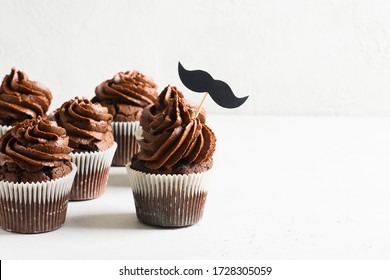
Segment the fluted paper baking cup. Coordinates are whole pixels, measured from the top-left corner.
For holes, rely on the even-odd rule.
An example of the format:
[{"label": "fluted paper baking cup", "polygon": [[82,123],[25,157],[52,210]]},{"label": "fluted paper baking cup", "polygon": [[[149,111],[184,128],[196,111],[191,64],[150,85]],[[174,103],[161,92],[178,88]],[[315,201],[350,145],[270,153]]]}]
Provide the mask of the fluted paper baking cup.
[{"label": "fluted paper baking cup", "polygon": [[0,125],[0,138],[9,130],[13,127],[11,126]]},{"label": "fluted paper baking cup", "polygon": [[114,143],[111,147],[104,151],[80,153],[71,153],[72,162],[77,166],[78,170],[73,185],[70,196],[70,200],[86,200],[96,198],[102,195],[105,191],[107,185],[109,170],[115,152],[117,148],[117,143]]},{"label": "fluted paper baking cup", "polygon": [[192,225],[198,222],[202,217],[205,203],[208,191],[208,183],[211,170],[200,173],[171,175],[151,174],[138,171],[131,169],[129,162],[126,167],[135,202],[137,218],[141,221],[148,224],[165,227],[182,227]]},{"label": "fluted paper baking cup", "polygon": [[118,147],[113,159],[112,166],[125,166],[131,159],[133,155],[139,151],[139,146],[136,141],[135,136],[135,132],[140,126],[139,120],[132,122],[112,122],[111,125],[114,138],[118,145]]},{"label": "fluted paper baking cup", "polygon": [[72,163],[72,171],[64,177],[58,179],[45,182],[31,183],[16,183],[5,181],[0,181],[0,218],[2,222],[1,227],[8,231],[23,233],[37,233],[51,231],[60,227],[65,221],[66,214],[69,196],[72,186],[73,180],[77,171],[77,167]]},{"label": "fluted paper baking cup", "polygon": [[[12,126],[0,125],[0,138],[9,130],[13,127]],[[0,214],[0,229],[2,226],[2,219]]]}]

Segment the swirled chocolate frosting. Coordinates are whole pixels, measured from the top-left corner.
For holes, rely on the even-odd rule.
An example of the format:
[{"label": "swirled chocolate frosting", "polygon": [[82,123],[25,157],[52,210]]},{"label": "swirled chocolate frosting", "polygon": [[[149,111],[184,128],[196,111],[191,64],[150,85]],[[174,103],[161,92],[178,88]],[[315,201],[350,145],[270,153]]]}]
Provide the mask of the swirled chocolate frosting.
[{"label": "swirled chocolate frosting", "polygon": [[114,142],[111,125],[112,115],[108,113],[108,109],[102,106],[98,103],[92,103],[89,99],[77,97],[66,102],[55,112],[54,117],[57,122],[61,127],[65,128],[66,132],[69,137],[69,146],[74,149],[74,152],[102,151],[111,147]]},{"label": "swirled chocolate frosting", "polygon": [[157,86],[152,79],[137,71],[132,72],[128,71],[126,72],[119,72],[111,79],[105,81],[95,88],[95,92],[96,96],[91,100],[94,102],[98,102],[109,109],[109,113],[113,115],[113,121],[135,121],[140,119],[143,108],[155,102],[158,94],[157,91]]},{"label": "swirled chocolate frosting", "polygon": [[52,95],[49,89],[41,83],[29,80],[27,75],[23,72],[12,68],[11,73],[5,76],[0,87],[0,125],[14,125],[23,120],[45,115],[50,105],[52,99]]},{"label": "swirled chocolate frosting", "polygon": [[152,172],[182,174],[194,172],[201,172],[211,168],[212,164],[212,157],[215,150],[216,138],[211,129],[201,121],[199,117],[195,117],[195,112],[191,107],[187,105],[181,92],[175,86],[167,86],[159,96],[155,104],[147,107],[143,110],[142,116],[140,121],[143,131],[142,135],[143,139],[138,141],[141,148],[139,154],[136,155],[132,167],[138,168],[141,161],[144,167],[142,171],[146,170]]},{"label": "swirled chocolate frosting", "polygon": [[67,174],[72,170],[70,161],[71,159],[69,154],[72,150],[68,145],[69,140],[64,129],[60,127],[54,122],[38,117],[39,118],[29,119],[19,123],[6,133],[0,140],[0,179],[3,180],[18,182],[37,182],[50,180],[59,178]]}]

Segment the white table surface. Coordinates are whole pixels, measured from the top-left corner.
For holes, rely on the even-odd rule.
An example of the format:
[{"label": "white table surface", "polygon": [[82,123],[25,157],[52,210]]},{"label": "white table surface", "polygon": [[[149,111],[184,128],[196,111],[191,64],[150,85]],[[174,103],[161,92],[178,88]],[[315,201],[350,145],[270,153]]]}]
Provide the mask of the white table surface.
[{"label": "white table surface", "polygon": [[58,230],[42,234],[16,234],[0,230],[0,259],[390,259],[390,118],[297,117],[257,117],[209,116],[208,122],[218,137],[214,169],[214,184],[209,192],[203,219],[197,225],[180,229],[161,229],[141,224],[136,217],[133,199],[124,168],[111,168],[107,191],[102,197],[90,201],[69,203],[66,223]]}]

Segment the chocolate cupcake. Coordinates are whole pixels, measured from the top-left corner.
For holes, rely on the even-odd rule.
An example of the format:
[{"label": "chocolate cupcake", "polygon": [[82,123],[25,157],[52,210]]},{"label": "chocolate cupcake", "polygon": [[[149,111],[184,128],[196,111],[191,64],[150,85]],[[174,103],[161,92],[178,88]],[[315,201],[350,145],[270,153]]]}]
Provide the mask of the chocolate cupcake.
[{"label": "chocolate cupcake", "polygon": [[29,80],[25,73],[12,68],[10,74],[5,76],[0,87],[0,138],[8,130],[17,123],[26,119],[36,118],[36,117],[45,115],[50,105],[52,98],[50,90],[44,85],[38,82]]},{"label": "chocolate cupcake", "polygon": [[104,193],[107,185],[109,170],[117,145],[114,141],[111,125],[112,115],[108,113],[108,109],[102,106],[98,103],[92,103],[89,99],[77,97],[66,102],[58,109],[54,113],[54,118],[58,124],[65,129],[69,138],[69,146],[74,149],[71,154],[72,162],[79,168],[73,185],[70,197],[71,200],[84,200],[98,197]]},{"label": "chocolate cupcake", "polygon": [[191,106],[187,105],[181,92],[175,87],[167,86],[159,96],[155,104],[149,106],[144,109],[141,117],[142,137],[139,138],[140,152],[133,157],[131,162],[126,165],[134,198],[138,219],[144,223],[165,227],[179,227],[191,225],[197,223],[202,216],[208,189],[207,179],[213,164],[212,158],[215,148],[216,138],[212,131],[199,117],[195,117],[195,112]]},{"label": "chocolate cupcake", "polygon": [[58,228],[64,223],[66,214],[68,201],[73,181],[77,168],[71,162],[70,152],[73,150],[68,146],[69,140],[64,129],[57,126],[55,122],[50,122],[39,117],[32,119],[28,119],[16,125],[0,139],[0,215],[1,225],[5,230],[24,233],[34,233],[50,231]]},{"label": "chocolate cupcake", "polygon": [[137,71],[118,72],[113,78],[102,83],[96,87],[95,92],[96,96],[91,101],[98,102],[108,108],[109,113],[113,115],[113,120],[112,124],[114,139],[118,144],[118,148],[113,160],[112,166],[123,166],[131,160],[131,158],[139,149],[134,136],[135,131],[139,128],[139,121],[144,107],[154,103],[158,95],[156,84],[148,77]]}]

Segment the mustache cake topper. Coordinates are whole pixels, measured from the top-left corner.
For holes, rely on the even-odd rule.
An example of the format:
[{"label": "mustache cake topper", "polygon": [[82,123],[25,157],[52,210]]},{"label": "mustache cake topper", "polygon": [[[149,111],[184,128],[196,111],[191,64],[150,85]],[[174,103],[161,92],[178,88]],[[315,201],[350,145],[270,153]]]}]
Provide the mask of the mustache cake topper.
[{"label": "mustache cake topper", "polygon": [[215,80],[210,74],[205,71],[201,70],[196,70],[190,71],[185,69],[179,61],[178,66],[179,76],[184,85],[189,89],[196,92],[206,92],[201,103],[197,112],[197,115],[200,110],[208,93],[216,103],[222,107],[227,108],[236,108],[242,105],[246,101],[249,96],[239,98],[235,96],[229,85],[224,82],[219,80]]}]

